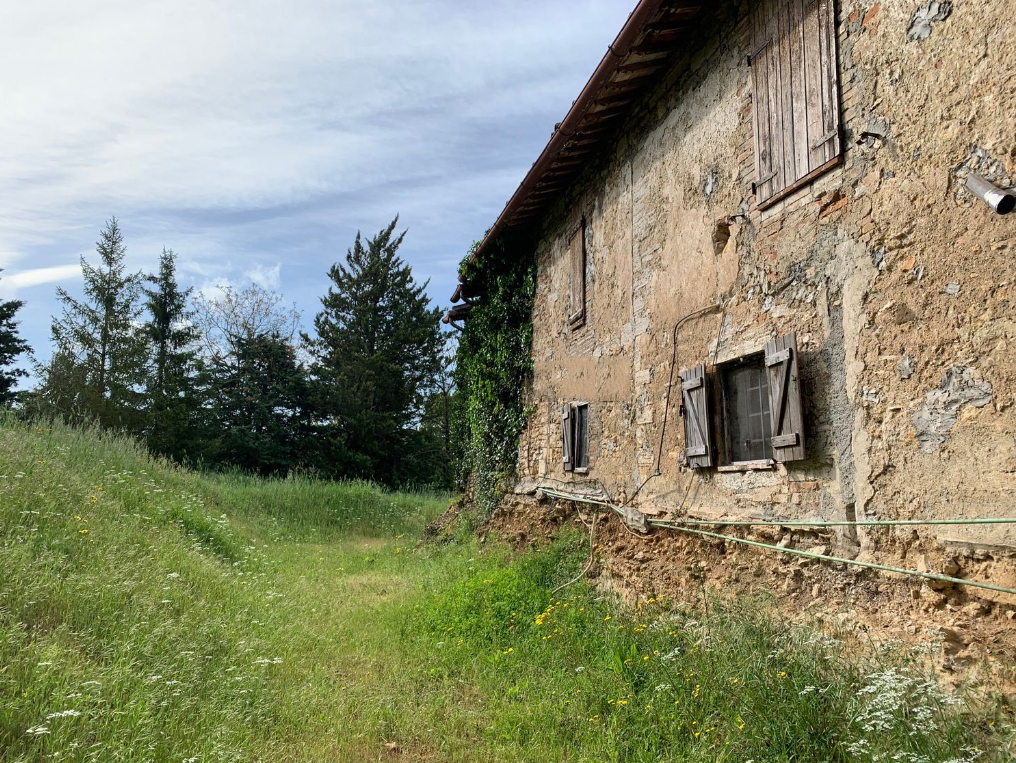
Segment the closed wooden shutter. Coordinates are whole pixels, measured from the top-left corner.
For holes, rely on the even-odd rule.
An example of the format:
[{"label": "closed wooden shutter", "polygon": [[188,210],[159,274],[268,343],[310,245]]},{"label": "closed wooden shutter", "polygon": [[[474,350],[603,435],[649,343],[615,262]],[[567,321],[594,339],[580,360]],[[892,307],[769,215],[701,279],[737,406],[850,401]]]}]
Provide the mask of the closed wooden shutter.
[{"label": "closed wooden shutter", "polygon": [[842,151],[839,104],[834,0],[763,0],[756,11],[749,61],[752,73],[756,167],[755,194],[760,205],[773,201],[786,191],[820,173],[838,160]]},{"label": "closed wooden shutter", "polygon": [[584,218],[573,234],[569,246],[570,270],[570,304],[569,323],[573,328],[583,325],[585,321],[586,297],[586,224]]},{"label": "closed wooden shutter", "polygon": [[682,411],[684,420],[685,440],[685,456],[689,466],[694,469],[711,467],[714,463],[713,456],[710,404],[705,366],[701,365],[681,372],[682,386]]},{"label": "closed wooden shutter", "polygon": [[784,337],[780,337],[766,344],[765,355],[772,426],[772,446],[774,459],[780,463],[805,459],[803,415],[798,368],[798,350],[795,332]]},{"label": "closed wooden shutter", "polygon": [[574,429],[573,410],[570,403],[566,403],[563,407],[561,417],[563,454],[562,458],[564,472],[574,471],[573,451],[574,439]]}]

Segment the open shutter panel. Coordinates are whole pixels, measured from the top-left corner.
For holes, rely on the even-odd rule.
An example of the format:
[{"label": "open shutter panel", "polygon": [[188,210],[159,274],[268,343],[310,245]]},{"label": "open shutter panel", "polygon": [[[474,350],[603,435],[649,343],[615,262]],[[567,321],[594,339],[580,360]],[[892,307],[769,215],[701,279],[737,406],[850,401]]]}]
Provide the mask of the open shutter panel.
[{"label": "open shutter panel", "polygon": [[804,40],[804,78],[806,110],[808,161],[805,174],[816,170],[840,155],[842,147],[838,86],[837,42],[834,4],[833,0],[794,0],[804,4],[803,36]]},{"label": "open shutter panel", "polygon": [[573,413],[571,404],[565,404],[562,409],[561,421],[562,425],[563,451],[563,467],[564,471],[569,472],[574,470],[573,453]]},{"label": "open shutter panel", "polygon": [[803,416],[798,369],[798,350],[795,332],[767,343],[765,347],[765,362],[767,371],[772,433],[772,447],[775,461],[788,462],[804,459],[805,455]]},{"label": "open shutter panel", "polygon": [[569,323],[573,326],[580,326],[585,321],[585,299],[586,295],[585,280],[586,261],[585,252],[585,221],[583,220],[572,237],[569,247],[569,254],[571,263],[570,284],[570,306]]},{"label": "open shutter panel", "polygon": [[681,372],[683,412],[685,435],[685,456],[689,466],[694,469],[711,467],[714,463],[711,430],[710,404],[704,365],[700,365]]},{"label": "open shutter panel", "polygon": [[750,58],[754,115],[756,169],[755,191],[757,203],[763,204],[794,184],[829,164],[842,150],[839,104],[834,0],[763,0],[757,5]]}]

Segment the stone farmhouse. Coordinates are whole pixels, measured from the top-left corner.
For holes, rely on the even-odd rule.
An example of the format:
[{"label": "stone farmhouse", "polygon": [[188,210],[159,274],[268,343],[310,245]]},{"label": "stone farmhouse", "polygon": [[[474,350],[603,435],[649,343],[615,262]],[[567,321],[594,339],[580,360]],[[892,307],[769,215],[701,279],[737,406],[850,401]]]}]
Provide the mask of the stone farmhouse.
[{"label": "stone farmhouse", "polygon": [[[534,368],[528,422],[519,442],[517,500],[539,501],[539,488],[631,505],[644,517],[845,522],[818,553],[1016,586],[1016,524],[852,525],[854,521],[1000,518],[1016,514],[1016,215],[1010,215],[1016,156],[1016,2],[969,0],[641,0],[482,244],[478,257],[500,236],[527,234],[535,243],[538,274],[532,318]],[[1013,596],[977,590],[979,596],[1012,604]],[[786,532],[781,545],[801,544]]]}]

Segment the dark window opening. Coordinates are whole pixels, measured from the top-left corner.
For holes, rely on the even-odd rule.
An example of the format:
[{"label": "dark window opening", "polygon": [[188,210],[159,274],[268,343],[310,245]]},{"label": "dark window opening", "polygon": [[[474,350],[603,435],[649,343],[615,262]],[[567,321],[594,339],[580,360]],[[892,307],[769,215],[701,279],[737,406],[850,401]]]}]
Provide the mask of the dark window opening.
[{"label": "dark window opening", "polygon": [[569,280],[570,303],[569,312],[569,325],[574,329],[584,325],[586,318],[586,302],[587,298],[586,281],[586,266],[587,262],[586,241],[587,230],[586,222],[583,218],[571,238],[569,246],[570,269]]},{"label": "dark window opening", "polygon": [[768,341],[761,352],[750,354],[707,370],[704,363],[681,371],[682,415],[684,422],[684,456],[686,465],[693,470],[716,467],[721,471],[739,471],[771,469],[777,464],[805,460],[805,431],[796,333],[791,333]]},{"label": "dark window opening", "polygon": [[563,458],[563,467],[565,471],[587,470],[589,462],[589,407],[587,403],[569,403],[564,405],[562,416]]},{"label": "dark window opening", "polygon": [[728,460],[733,463],[771,460],[773,456],[772,445],[772,428],[768,376],[763,355],[758,355],[721,369],[725,437]]}]

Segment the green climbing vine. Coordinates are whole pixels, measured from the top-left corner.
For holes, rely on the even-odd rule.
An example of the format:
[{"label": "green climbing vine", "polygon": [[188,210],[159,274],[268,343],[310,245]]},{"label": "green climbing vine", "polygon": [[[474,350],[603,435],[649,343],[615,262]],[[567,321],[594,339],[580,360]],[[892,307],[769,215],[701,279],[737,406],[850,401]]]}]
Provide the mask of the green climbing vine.
[{"label": "green climbing vine", "polygon": [[527,419],[526,394],[533,374],[532,345],[532,312],[536,279],[536,263],[531,248],[507,244],[502,236],[480,256],[474,257],[477,243],[460,267],[460,272],[475,292],[473,309],[464,324],[458,347],[455,375],[459,399],[456,434],[462,466],[462,480],[472,487],[476,504],[485,517],[494,509],[514,477],[519,438]]}]

